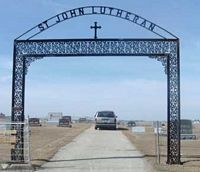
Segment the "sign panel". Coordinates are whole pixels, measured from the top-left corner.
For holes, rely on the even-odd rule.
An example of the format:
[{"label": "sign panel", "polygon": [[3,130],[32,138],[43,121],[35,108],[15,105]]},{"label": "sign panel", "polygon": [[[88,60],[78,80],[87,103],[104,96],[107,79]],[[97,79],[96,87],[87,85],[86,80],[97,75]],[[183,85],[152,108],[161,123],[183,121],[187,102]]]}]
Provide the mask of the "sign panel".
[{"label": "sign panel", "polygon": [[132,127],[132,132],[135,133],[145,133],[145,127]]}]

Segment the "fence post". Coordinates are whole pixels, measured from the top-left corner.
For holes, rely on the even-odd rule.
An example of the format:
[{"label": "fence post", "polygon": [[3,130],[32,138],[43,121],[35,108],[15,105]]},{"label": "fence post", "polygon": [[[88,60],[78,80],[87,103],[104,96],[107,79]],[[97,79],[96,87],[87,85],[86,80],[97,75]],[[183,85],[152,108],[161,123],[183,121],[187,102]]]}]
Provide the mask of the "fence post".
[{"label": "fence post", "polygon": [[27,140],[28,144],[27,142],[28,146],[28,163],[31,167],[31,160],[30,147],[31,146],[30,143],[31,145],[30,140],[30,134],[29,121],[29,117],[28,115],[27,124]]},{"label": "fence post", "polygon": [[157,159],[157,163],[160,164],[160,146],[159,141],[160,143],[159,133],[160,135],[159,130],[159,123],[161,122],[157,121],[156,122],[156,135],[157,133],[156,137],[157,135],[156,140],[156,147]]}]

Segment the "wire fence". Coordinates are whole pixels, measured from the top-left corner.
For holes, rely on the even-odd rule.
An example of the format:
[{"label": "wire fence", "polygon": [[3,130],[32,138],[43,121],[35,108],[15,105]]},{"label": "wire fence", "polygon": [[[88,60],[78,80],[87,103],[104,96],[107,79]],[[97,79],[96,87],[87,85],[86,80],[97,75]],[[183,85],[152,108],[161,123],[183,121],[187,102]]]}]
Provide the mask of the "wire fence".
[{"label": "wire fence", "polygon": [[[181,154],[181,163],[193,166],[199,166],[200,156],[200,124],[193,124],[192,127],[192,134],[181,134],[181,148],[180,146]],[[158,127],[154,129],[158,131],[155,132],[155,147],[156,163],[159,164],[166,164],[167,156],[167,132],[160,132],[160,128]]]},{"label": "wire fence", "polygon": [[[136,121],[134,126],[128,126],[128,131],[123,132],[135,146],[137,149],[143,153],[145,157],[150,163],[159,167],[165,167],[167,172],[167,149],[168,151],[167,122],[165,121],[158,121],[160,122],[152,121]],[[182,120],[183,121],[189,121],[187,125],[184,122],[181,126],[180,154],[181,158],[180,161],[183,166],[181,167],[191,167],[193,171],[200,171],[200,121]],[[124,126],[127,127],[127,125],[125,122]],[[176,170],[171,170],[174,171]]]},{"label": "wire fence", "polygon": [[15,159],[11,157],[11,151],[16,148],[17,136],[16,138],[17,131],[18,133],[20,128],[21,129],[20,133],[22,133],[21,137],[23,137],[24,142],[22,150],[18,151],[19,152],[23,152],[23,155],[19,155],[23,157],[24,157],[23,162],[23,163],[27,163],[29,164],[31,163],[30,156],[30,141],[29,136],[30,132],[28,123],[26,122],[22,123],[4,122],[0,122],[0,164],[7,163],[18,163],[17,160],[13,160]]}]

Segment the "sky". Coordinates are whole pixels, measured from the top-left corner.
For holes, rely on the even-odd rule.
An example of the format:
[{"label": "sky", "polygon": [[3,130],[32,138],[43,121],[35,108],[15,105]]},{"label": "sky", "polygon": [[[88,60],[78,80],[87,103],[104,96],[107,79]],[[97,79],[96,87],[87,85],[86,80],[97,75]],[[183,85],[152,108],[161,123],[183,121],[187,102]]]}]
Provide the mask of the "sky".
[{"label": "sky", "polygon": [[[77,116],[93,116],[97,110],[114,110],[120,119],[145,120],[167,120],[167,82],[163,67],[159,61],[145,57],[49,57],[33,62],[29,68],[26,77],[25,100],[25,114],[34,117],[43,117],[47,116],[48,112],[63,112],[63,114]],[[139,15],[155,23],[169,31],[180,38],[181,68],[181,118],[188,119],[200,119],[200,70],[199,66],[200,62],[200,21],[199,19],[200,13],[199,9],[200,5],[200,0],[194,0],[190,1],[186,0],[170,0],[166,1],[158,0],[124,0],[122,1],[116,0],[22,0],[0,0],[0,19],[1,23],[0,32],[0,112],[10,115],[11,109],[12,65],[13,43],[14,39],[32,27],[53,16],[64,11],[83,6],[95,5],[110,6],[128,11]],[[62,39],[79,38],[93,38],[95,32],[89,28],[96,20],[102,28],[98,32],[98,38],[158,38],[156,35],[136,25],[125,20],[109,16],[95,15],[74,18],[63,22],[34,37],[34,39],[45,39],[58,38]]]}]

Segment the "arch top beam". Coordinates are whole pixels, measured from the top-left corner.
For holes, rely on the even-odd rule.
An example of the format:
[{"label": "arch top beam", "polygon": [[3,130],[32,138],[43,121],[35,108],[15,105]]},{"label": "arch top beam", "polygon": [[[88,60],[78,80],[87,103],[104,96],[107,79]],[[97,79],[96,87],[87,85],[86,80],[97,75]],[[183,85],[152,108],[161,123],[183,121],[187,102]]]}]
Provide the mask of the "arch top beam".
[{"label": "arch top beam", "polygon": [[179,39],[178,38],[178,37],[173,34],[160,26],[136,14],[125,10],[112,7],[104,6],[83,6],[85,7],[80,7],[65,11],[54,16],[42,22],[28,30],[16,38],[15,40],[23,39],[23,40],[27,39],[28,40],[32,39],[35,36],[60,23],[76,17],[87,15],[103,15],[117,17],[126,20],[143,28],[147,30],[164,39],[171,38]]}]

